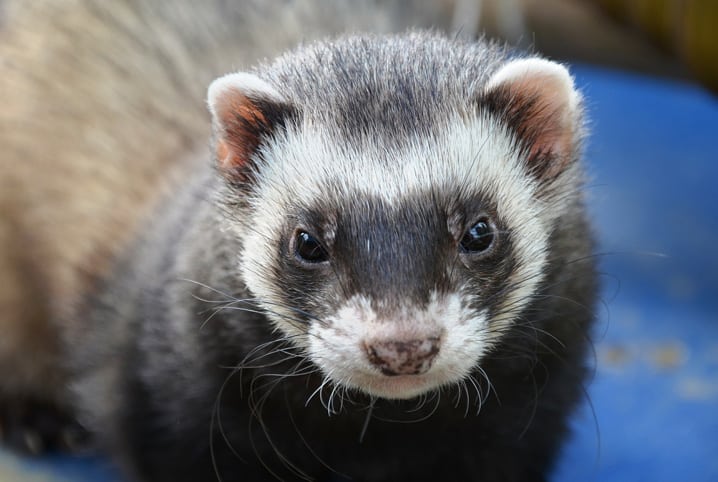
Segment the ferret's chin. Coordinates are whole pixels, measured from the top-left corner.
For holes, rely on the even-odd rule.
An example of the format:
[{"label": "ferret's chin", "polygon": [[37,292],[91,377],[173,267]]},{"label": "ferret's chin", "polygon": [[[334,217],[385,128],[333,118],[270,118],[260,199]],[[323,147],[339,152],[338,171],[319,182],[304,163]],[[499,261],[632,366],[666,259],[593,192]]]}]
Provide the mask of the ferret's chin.
[{"label": "ferret's chin", "polygon": [[424,375],[405,375],[389,376],[378,374],[376,375],[364,375],[357,377],[353,380],[352,387],[371,396],[388,399],[401,400],[411,399],[431,392],[439,388],[444,383],[439,383],[436,377]]}]

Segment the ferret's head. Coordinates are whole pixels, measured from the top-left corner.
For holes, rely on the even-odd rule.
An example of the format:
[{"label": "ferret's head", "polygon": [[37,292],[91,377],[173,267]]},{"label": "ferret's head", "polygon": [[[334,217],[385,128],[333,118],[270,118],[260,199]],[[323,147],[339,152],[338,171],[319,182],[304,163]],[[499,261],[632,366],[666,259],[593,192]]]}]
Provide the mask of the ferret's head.
[{"label": "ferret's head", "polygon": [[460,381],[473,372],[522,315],[542,281],[548,257],[549,238],[579,184],[576,162],[581,132],[580,99],[564,66],[538,58],[504,59],[495,47],[457,43],[422,34],[383,38],[358,37],[306,47],[252,73],[231,74],[214,81],[209,90],[209,106],[213,117],[216,163],[228,186],[230,208],[239,212],[228,221],[243,243],[238,255],[240,276],[276,326],[335,383],[383,398],[407,399]]}]

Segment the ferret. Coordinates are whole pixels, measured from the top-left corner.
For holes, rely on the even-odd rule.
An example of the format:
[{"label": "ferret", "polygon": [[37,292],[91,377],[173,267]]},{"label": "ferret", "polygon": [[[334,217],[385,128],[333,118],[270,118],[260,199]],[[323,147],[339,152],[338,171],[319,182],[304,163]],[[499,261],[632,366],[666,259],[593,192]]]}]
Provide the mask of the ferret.
[{"label": "ferret", "polygon": [[431,32],[412,31],[400,34],[348,34],[305,43],[276,58],[213,80],[206,94],[212,132],[209,153],[193,146],[180,153],[182,169],[95,285],[76,301],[75,320],[60,329],[62,360],[67,374],[67,404],[97,445],[118,459],[131,478],[148,481],[246,480],[458,480],[501,481],[546,480],[568,431],[568,419],[582,396],[597,287],[591,232],[583,204],[581,150],[584,128],[581,96],[565,66],[536,56],[523,56],[486,41],[466,41]]}]

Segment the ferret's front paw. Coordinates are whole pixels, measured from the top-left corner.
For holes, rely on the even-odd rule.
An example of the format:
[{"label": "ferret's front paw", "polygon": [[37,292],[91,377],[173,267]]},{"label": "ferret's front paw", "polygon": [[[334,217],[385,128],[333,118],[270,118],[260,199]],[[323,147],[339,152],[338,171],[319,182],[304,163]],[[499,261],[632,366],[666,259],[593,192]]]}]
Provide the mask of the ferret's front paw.
[{"label": "ferret's front paw", "polygon": [[37,455],[47,451],[61,451],[77,453],[85,451],[88,446],[89,437],[86,431],[64,411],[49,403],[29,400],[0,400],[0,441],[9,448],[24,454]]}]

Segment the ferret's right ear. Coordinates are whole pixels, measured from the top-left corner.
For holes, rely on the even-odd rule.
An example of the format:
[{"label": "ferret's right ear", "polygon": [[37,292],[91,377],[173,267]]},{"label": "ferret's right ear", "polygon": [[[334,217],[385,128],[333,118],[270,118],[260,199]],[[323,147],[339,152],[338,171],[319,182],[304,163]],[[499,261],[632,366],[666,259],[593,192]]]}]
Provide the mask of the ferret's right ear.
[{"label": "ferret's right ear", "polygon": [[260,146],[268,140],[277,129],[283,127],[296,113],[295,108],[289,103],[269,84],[253,74],[245,73],[232,73],[219,78],[212,82],[208,90],[208,105],[212,118],[214,137],[213,149],[219,171],[229,180],[242,183],[247,182],[254,159]]}]

